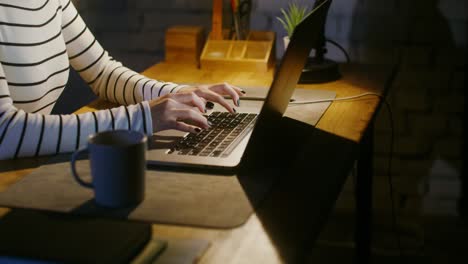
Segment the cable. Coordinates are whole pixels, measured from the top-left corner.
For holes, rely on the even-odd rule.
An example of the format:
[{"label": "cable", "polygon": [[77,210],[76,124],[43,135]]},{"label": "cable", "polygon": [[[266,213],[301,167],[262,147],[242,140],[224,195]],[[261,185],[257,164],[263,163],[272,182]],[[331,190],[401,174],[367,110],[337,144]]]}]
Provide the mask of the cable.
[{"label": "cable", "polygon": [[392,211],[391,209],[392,217],[392,228],[395,234],[396,234],[398,251],[399,251],[400,257],[402,260],[403,251],[402,253],[401,238],[399,232],[398,232],[396,227],[397,223],[395,208],[393,184],[393,177],[391,172],[393,155],[394,139],[394,125],[393,116],[390,105],[385,99],[384,102],[387,108],[389,115],[391,131],[390,144],[390,149],[388,169],[388,175],[389,187],[391,203]]},{"label": "cable", "polygon": [[291,106],[297,105],[318,103],[327,102],[354,100],[358,99],[362,97],[371,96],[375,96],[381,98],[385,104],[388,110],[389,115],[390,127],[391,131],[390,142],[390,149],[388,165],[387,171],[388,175],[389,188],[391,204],[392,226],[393,231],[396,236],[399,255],[401,260],[403,260],[403,255],[402,250],[400,233],[397,230],[397,219],[395,207],[394,197],[393,178],[391,169],[392,167],[393,154],[394,142],[394,125],[393,116],[390,105],[386,99],[380,94],[372,92],[366,92],[358,95],[343,97],[335,98],[323,99],[308,101],[296,101],[290,102]]},{"label": "cable", "polygon": [[353,96],[342,97],[336,98],[323,99],[308,101],[293,101],[288,104],[293,105],[311,104],[316,103],[328,102],[343,101],[352,100],[367,96],[376,96],[380,98],[384,99],[382,95],[377,93],[371,92],[367,92]]},{"label": "cable", "polygon": [[346,50],[338,43],[330,39],[326,39],[326,41],[332,44],[342,51],[343,54],[345,55],[347,63],[350,63],[350,57]]}]

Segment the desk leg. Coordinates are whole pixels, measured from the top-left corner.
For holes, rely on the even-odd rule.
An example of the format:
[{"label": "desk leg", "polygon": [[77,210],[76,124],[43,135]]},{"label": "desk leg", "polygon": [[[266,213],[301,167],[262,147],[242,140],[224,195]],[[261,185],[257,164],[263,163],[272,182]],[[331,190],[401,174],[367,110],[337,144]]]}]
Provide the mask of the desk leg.
[{"label": "desk leg", "polygon": [[374,131],[373,127],[373,123],[371,123],[364,135],[361,142],[359,158],[357,162],[357,169],[355,193],[356,212],[355,235],[355,263],[363,264],[370,263],[371,250],[372,218],[372,194],[373,160],[373,135]]}]

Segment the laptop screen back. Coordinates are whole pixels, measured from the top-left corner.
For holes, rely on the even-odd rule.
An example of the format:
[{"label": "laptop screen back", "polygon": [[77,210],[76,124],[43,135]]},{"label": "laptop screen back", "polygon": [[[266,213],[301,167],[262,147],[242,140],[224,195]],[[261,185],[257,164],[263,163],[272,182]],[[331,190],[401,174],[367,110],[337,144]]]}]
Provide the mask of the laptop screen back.
[{"label": "laptop screen back", "polygon": [[255,148],[262,148],[272,143],[270,135],[275,134],[274,132],[286,109],[299,79],[310,52],[314,45],[319,39],[326,20],[327,13],[332,0],[326,0],[316,4],[314,9],[295,29],[290,39],[289,44],[281,61],[260,113],[246,150],[246,155],[250,151],[256,152]]}]

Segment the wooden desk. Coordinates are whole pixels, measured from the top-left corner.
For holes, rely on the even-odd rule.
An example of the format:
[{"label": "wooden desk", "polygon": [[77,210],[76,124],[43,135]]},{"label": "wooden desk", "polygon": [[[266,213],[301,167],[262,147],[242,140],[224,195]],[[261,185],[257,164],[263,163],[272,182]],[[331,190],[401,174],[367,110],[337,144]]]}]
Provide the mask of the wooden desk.
[{"label": "wooden desk", "polygon": [[[361,151],[359,166],[358,187],[362,192],[358,197],[358,211],[357,240],[358,256],[364,262],[369,262],[371,197],[372,131],[372,123],[380,104],[380,100],[374,96],[359,100],[333,103],[318,123],[317,135],[321,140],[312,143],[318,147],[304,150],[300,158],[314,161],[311,166],[306,168],[311,173],[310,177],[295,177],[297,171],[305,171],[300,166],[294,170],[273,189],[262,205],[249,219],[245,224],[237,228],[225,230],[155,224],[153,228],[156,235],[177,238],[198,238],[211,241],[212,245],[200,260],[200,263],[276,263],[300,261],[307,255],[333,207],[336,199],[351,167]],[[182,83],[212,83],[225,81],[240,86],[269,86],[272,80],[273,72],[265,74],[225,71],[221,69],[216,71],[204,71],[188,66],[160,63],[146,70],[145,75],[161,80]],[[302,88],[319,89],[336,91],[338,97],[353,95],[365,92],[385,92],[389,83],[390,69],[366,65],[342,66],[343,79],[332,83],[315,85],[298,85]],[[41,159],[26,159],[0,162],[0,192],[33,170],[35,166],[41,163]],[[77,111],[83,112],[110,106],[107,102],[97,101]],[[299,114],[297,118],[307,123],[307,117]],[[9,210],[5,208],[0,210],[1,215]],[[324,160],[329,166],[322,165]]]}]

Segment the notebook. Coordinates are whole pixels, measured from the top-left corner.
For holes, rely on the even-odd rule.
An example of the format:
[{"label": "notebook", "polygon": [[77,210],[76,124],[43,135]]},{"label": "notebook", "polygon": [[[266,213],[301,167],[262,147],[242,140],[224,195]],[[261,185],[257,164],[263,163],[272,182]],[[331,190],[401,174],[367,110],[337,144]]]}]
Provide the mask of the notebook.
[{"label": "notebook", "polygon": [[[146,246],[152,235],[151,225],[147,223],[107,219],[72,215],[54,212],[41,211],[17,208],[12,210],[0,219],[0,263],[127,263],[135,257]],[[153,249],[158,252],[164,249],[165,242],[160,241],[161,246]]]},{"label": "notebook", "polygon": [[[282,139],[273,136],[287,108],[310,52],[319,37],[320,31],[325,22],[328,9],[331,1],[324,1],[315,8],[295,29],[264,101],[260,100],[256,101],[245,100],[241,101],[242,106],[238,108],[238,113],[233,114],[215,109],[207,118],[214,125],[210,128],[196,134],[187,134],[172,130],[155,133],[149,141],[149,150],[147,154],[148,165],[161,165],[181,167],[193,167],[227,169],[234,169],[249,156],[251,157],[261,155],[266,146],[274,145],[277,140]],[[322,96],[315,99],[324,99]]]}]

